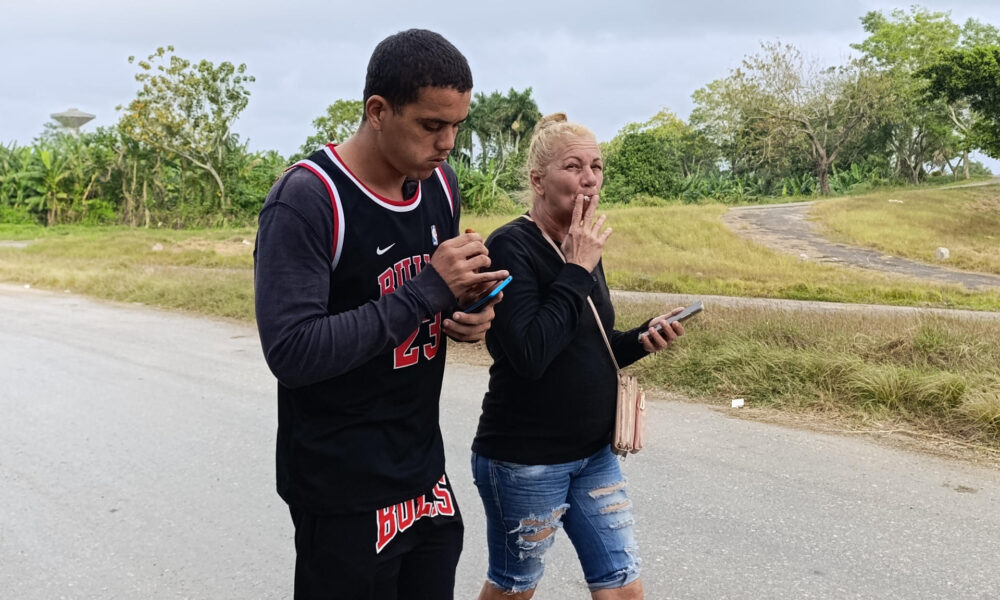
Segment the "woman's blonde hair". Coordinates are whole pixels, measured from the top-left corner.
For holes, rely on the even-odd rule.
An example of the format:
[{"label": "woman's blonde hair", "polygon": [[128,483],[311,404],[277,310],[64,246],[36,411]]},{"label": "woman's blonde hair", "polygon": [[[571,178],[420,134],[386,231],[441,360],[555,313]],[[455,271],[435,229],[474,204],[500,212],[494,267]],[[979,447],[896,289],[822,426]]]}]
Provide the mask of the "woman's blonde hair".
[{"label": "woman's blonde hair", "polygon": [[580,124],[568,121],[566,114],[560,112],[545,116],[535,125],[528,152],[526,167],[529,183],[532,174],[543,171],[553,159],[558,149],[570,138],[588,137],[596,139],[592,131]]}]

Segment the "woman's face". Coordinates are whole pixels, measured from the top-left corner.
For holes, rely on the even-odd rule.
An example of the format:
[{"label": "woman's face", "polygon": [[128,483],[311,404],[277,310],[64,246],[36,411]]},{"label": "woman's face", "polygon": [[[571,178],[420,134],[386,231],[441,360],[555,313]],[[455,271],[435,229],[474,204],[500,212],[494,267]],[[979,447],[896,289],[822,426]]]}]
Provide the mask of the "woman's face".
[{"label": "woman's face", "polygon": [[531,179],[536,202],[540,201],[557,222],[568,224],[572,215],[574,200],[578,195],[591,196],[598,194],[603,181],[603,164],[600,150],[595,139],[588,137],[570,137],[556,152],[553,159],[541,173],[533,173]]}]

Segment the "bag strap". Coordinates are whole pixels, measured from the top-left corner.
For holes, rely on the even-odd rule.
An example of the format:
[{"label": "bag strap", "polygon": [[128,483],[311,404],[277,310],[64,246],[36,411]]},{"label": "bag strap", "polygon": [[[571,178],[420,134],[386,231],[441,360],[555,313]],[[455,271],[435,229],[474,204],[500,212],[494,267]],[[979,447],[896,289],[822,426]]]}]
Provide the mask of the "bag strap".
[{"label": "bag strap", "polygon": [[[616,359],[597,310],[589,294],[587,298],[588,303],[593,313],[600,332],[615,368],[619,373],[621,370]],[[548,234],[540,227],[536,226],[544,238],[550,245],[565,264],[567,262],[563,253]],[[521,215],[521,217],[529,221],[535,222],[529,215]]]}]

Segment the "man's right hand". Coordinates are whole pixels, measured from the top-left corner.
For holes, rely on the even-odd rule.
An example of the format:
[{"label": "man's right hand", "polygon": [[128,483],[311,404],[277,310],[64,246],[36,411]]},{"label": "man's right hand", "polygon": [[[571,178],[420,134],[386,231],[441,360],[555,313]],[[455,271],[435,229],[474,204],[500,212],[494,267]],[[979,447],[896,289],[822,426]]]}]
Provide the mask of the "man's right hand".
[{"label": "man's right hand", "polygon": [[431,257],[431,264],[449,287],[456,299],[466,296],[476,288],[480,288],[493,282],[505,279],[508,275],[508,271],[481,271],[489,267],[491,263],[488,254],[488,250],[478,233],[466,233],[443,242]]}]

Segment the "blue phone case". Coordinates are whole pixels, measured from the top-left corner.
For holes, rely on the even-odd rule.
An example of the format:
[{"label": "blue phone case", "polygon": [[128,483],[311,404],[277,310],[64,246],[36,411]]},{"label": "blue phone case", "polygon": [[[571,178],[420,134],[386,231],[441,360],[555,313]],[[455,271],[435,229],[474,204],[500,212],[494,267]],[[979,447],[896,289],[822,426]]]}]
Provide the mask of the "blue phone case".
[{"label": "blue phone case", "polygon": [[469,313],[478,311],[480,309],[488,302],[494,298],[505,287],[509,284],[513,276],[509,276],[503,280],[492,289],[489,294],[488,294],[473,304],[461,310],[461,312]]}]

